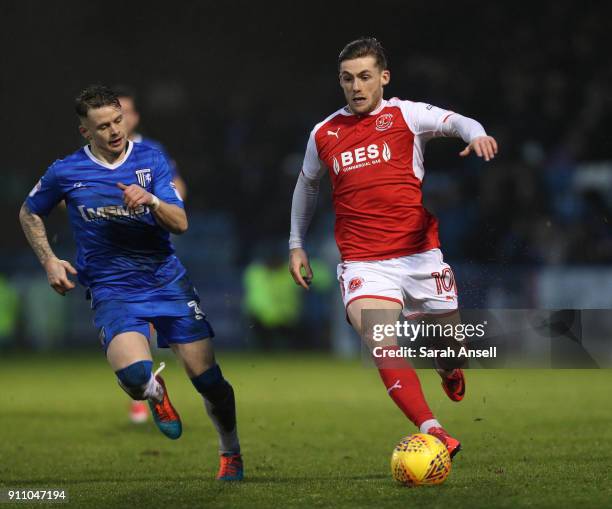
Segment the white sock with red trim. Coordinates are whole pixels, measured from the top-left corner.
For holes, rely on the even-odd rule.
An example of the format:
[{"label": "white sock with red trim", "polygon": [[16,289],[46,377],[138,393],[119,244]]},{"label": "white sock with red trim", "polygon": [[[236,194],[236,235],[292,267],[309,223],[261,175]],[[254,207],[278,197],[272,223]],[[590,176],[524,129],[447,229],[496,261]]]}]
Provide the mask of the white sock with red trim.
[{"label": "white sock with red trim", "polygon": [[420,426],[420,432],[423,433],[428,433],[429,429],[433,427],[442,427],[440,423],[435,419],[430,419],[428,420],[423,422]]}]

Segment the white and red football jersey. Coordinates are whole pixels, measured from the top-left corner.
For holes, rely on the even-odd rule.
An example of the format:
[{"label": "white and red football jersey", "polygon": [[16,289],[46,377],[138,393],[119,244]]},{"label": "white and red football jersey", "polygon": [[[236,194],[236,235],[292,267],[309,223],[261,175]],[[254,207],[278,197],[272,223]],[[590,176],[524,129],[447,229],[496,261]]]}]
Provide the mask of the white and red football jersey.
[{"label": "white and red football jersey", "polygon": [[423,207],[421,189],[424,172],[424,144],[433,137],[458,135],[448,120],[454,113],[430,105],[393,98],[382,102],[379,107],[368,115],[355,115],[346,107],[332,114],[312,130],[308,143],[302,170],[307,178],[320,178],[328,168],[333,189],[333,199],[336,217],[335,238],[343,260],[380,260],[411,255],[439,247],[437,219]]}]

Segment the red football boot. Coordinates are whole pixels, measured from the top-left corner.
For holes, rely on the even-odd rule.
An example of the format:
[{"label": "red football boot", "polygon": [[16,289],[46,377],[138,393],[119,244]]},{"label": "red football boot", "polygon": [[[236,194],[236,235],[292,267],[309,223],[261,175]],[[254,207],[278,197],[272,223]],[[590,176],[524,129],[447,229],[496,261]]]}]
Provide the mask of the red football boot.
[{"label": "red football boot", "polygon": [[452,437],[441,427],[431,427],[427,432],[427,433],[437,438],[446,446],[451,458],[451,459],[461,450],[461,446],[460,442],[456,439]]},{"label": "red football boot", "polygon": [[457,402],[463,400],[465,393],[465,378],[462,370],[458,368],[453,370],[451,374],[447,376],[442,375],[442,386],[444,391],[451,400]]},{"label": "red football boot", "polygon": [[244,473],[242,456],[239,454],[222,454],[220,457],[220,463],[219,470],[216,477],[217,480],[228,481],[242,481]]}]

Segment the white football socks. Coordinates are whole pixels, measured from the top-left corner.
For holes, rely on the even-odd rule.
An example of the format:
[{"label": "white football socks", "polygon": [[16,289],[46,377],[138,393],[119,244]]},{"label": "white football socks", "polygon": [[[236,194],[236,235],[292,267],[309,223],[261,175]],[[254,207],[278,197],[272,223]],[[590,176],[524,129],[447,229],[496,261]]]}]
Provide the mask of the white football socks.
[{"label": "white football socks", "polygon": [[232,431],[228,432],[224,431],[217,418],[212,412],[212,405],[202,396],[206,410],[218,434],[219,450],[220,454],[240,454],[240,445],[237,430],[237,425]]},{"label": "white football socks", "polygon": [[146,399],[151,399],[157,403],[161,403],[163,400],[164,392],[163,388],[160,383],[156,380],[156,376],[165,368],[165,363],[161,362],[159,367],[151,376],[147,384],[143,394]]},{"label": "white football socks", "polygon": [[164,393],[161,384],[160,385],[152,374],[146,386],[144,393],[144,397],[147,399],[151,399],[157,403],[162,403]]},{"label": "white football socks", "polygon": [[428,433],[429,429],[433,427],[442,427],[440,423],[435,419],[431,419],[424,421],[420,426],[420,432],[423,433]]}]

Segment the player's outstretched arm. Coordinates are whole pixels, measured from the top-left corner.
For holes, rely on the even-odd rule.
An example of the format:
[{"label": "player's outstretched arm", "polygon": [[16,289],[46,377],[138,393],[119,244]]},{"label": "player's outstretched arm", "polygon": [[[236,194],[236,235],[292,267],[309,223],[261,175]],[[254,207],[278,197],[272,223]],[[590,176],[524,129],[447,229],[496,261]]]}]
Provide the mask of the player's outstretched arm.
[{"label": "player's outstretched arm", "polygon": [[496,140],[491,136],[487,135],[482,125],[477,120],[454,113],[446,117],[446,121],[441,130],[444,134],[462,138],[468,145],[459,154],[462,158],[467,156],[474,151],[478,157],[484,158],[487,162],[493,159],[498,151],[498,146]]},{"label": "player's outstretched arm", "polygon": [[496,140],[487,134],[483,126],[476,120],[451,111],[441,109],[437,107],[423,103],[413,103],[408,112],[409,124],[415,133],[425,135],[429,138],[438,136],[457,137],[463,139],[468,145],[458,154],[464,158],[473,152],[487,161],[492,160],[498,152],[498,145]]},{"label": "player's outstretched arm", "polygon": [[127,207],[133,209],[141,205],[145,205],[149,207],[152,213],[161,227],[173,234],[181,234],[186,232],[188,228],[188,221],[185,211],[179,206],[167,203],[161,200],[138,185],[134,184],[127,186],[122,183],[117,183],[118,187],[124,192],[124,202]]},{"label": "player's outstretched arm", "polygon": [[58,259],[53,252],[49,244],[44,223],[41,217],[31,212],[25,202],[21,207],[19,216],[21,225],[25,235],[29,243],[46,272],[50,286],[58,293],[62,296],[75,287],[75,284],[69,279],[68,274],[76,275],[78,271],[67,261]]},{"label": "player's outstretched arm", "polygon": [[492,160],[498,152],[498,146],[496,140],[491,136],[487,135],[482,125],[477,121],[473,119],[459,114],[453,113],[445,117],[440,130],[445,136],[454,136],[462,138],[468,145],[458,154],[464,158],[473,152],[479,157],[481,157],[488,161]]}]

